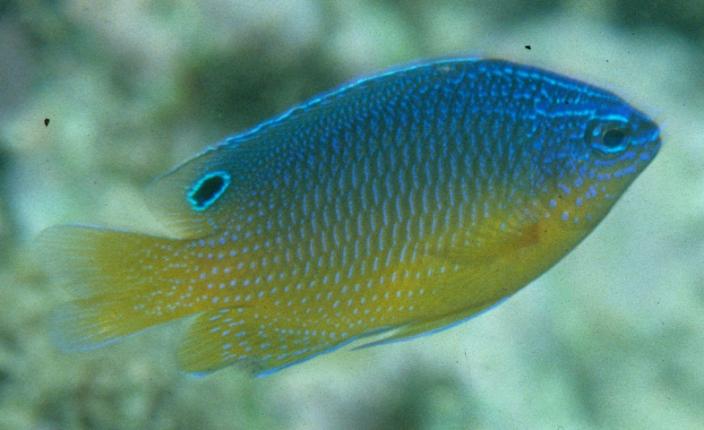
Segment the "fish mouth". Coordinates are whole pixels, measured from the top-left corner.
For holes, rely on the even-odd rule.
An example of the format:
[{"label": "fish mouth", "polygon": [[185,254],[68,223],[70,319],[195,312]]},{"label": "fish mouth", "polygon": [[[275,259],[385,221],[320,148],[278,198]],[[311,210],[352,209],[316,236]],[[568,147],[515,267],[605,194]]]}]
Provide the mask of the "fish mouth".
[{"label": "fish mouth", "polygon": [[658,146],[661,144],[660,129],[660,128],[654,125],[648,131],[642,134],[642,139],[646,141],[652,142],[654,144]]},{"label": "fish mouth", "polygon": [[649,138],[644,138],[639,146],[634,147],[638,153],[637,160],[637,164],[641,165],[640,169],[643,169],[652,162],[658,153],[662,144],[659,132],[657,129],[650,133]]},{"label": "fish mouth", "polygon": [[661,129],[653,122],[649,121],[642,126],[637,128],[634,134],[631,136],[630,143],[634,148],[642,148],[651,154],[651,157],[657,153],[662,143],[661,140]]}]

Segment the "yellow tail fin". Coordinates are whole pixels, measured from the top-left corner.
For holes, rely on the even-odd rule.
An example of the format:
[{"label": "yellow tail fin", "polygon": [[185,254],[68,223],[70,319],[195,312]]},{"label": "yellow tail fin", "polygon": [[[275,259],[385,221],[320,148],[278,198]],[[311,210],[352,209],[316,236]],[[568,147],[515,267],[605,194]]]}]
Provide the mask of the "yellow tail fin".
[{"label": "yellow tail fin", "polygon": [[57,309],[51,328],[59,346],[67,350],[82,350],[96,348],[152,326],[176,319],[199,311],[196,307],[176,306],[174,296],[181,293],[182,267],[172,259],[178,241],[139,234],[84,226],[58,226],[47,229],[40,235],[39,244],[40,251],[49,271],[58,276],[70,291],[76,295],[76,299]]}]

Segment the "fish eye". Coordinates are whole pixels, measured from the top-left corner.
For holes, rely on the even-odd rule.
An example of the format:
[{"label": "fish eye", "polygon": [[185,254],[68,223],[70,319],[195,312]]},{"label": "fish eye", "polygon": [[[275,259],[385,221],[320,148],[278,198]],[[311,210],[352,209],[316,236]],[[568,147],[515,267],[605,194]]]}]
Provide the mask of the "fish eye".
[{"label": "fish eye", "polygon": [[586,137],[587,141],[596,149],[603,153],[611,154],[622,151],[627,147],[629,139],[629,134],[625,124],[619,122],[618,124],[610,123],[596,123],[587,128]]},{"label": "fish eye", "polygon": [[192,208],[196,211],[204,211],[217,201],[222,195],[230,184],[231,178],[229,174],[225,172],[220,171],[208,173],[195,182],[188,192],[188,200]]},{"label": "fish eye", "polygon": [[615,128],[606,131],[603,135],[601,140],[603,145],[609,148],[617,148],[623,146],[625,141],[626,137],[625,133],[620,129]]}]

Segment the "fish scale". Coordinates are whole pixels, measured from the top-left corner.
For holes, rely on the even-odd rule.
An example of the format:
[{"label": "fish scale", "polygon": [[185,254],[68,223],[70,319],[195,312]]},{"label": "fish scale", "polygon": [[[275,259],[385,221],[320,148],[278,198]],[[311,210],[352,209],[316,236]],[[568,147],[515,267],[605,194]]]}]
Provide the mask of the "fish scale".
[{"label": "fish scale", "polygon": [[98,228],[59,225],[41,236],[49,264],[72,285],[77,298],[56,311],[57,340],[68,349],[95,348],[151,326],[190,316],[195,317],[178,352],[182,369],[200,374],[236,363],[256,374],[267,374],[365,337],[376,336],[369,345],[430,333],[463,320],[504,299],[547,270],[582,240],[608,212],[616,199],[655,156],[660,144],[658,128],[650,119],[611,93],[557,74],[499,60],[450,59],[423,63],[360,80],[315,98],[274,119],[209,148],[158,179],[147,192],[150,204],[174,233],[171,239]]}]

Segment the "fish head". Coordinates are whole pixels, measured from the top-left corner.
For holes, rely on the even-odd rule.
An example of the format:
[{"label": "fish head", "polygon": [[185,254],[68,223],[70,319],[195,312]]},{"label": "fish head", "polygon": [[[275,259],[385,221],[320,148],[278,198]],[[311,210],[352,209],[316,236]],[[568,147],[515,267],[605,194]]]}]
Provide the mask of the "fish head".
[{"label": "fish head", "polygon": [[[655,157],[661,145],[660,130],[655,121],[620,98],[605,90],[581,86],[578,91],[562,98],[557,102],[553,100],[543,109],[549,143],[545,144],[539,161],[548,186],[547,201],[551,207],[559,209],[559,216],[586,230],[593,228],[608,212],[613,205],[633,181]],[[559,206],[554,202],[563,201]]]},{"label": "fish head", "polygon": [[625,104],[597,109],[591,114],[583,124],[581,132],[585,151],[584,160],[592,162],[593,174],[601,174],[619,177],[629,173],[636,175],[642,171],[655,156],[661,144],[659,128],[656,123],[644,114]]},{"label": "fish head", "polygon": [[606,201],[615,201],[654,158],[661,145],[660,130],[656,123],[647,116],[619,99],[615,99],[612,103],[595,110],[582,125],[581,130],[583,154],[577,169],[581,174],[585,183],[596,189],[596,194],[601,194]]}]

